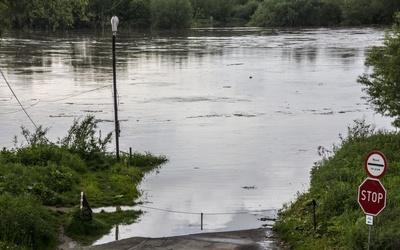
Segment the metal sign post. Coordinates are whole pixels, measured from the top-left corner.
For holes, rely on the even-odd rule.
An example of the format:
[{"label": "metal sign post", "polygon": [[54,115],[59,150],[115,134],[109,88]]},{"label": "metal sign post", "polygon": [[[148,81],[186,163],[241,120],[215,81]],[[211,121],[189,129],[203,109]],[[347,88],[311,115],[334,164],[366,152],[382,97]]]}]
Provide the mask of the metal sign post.
[{"label": "metal sign post", "polygon": [[373,222],[374,216],[370,215],[366,215],[366,224],[369,225],[369,229],[368,242],[368,247],[367,249],[369,250],[370,248],[371,235]]},{"label": "metal sign post", "polygon": [[367,156],[364,163],[364,167],[367,173],[371,178],[367,178],[359,187],[358,194],[358,202],[360,206],[366,215],[366,224],[369,225],[368,244],[367,250],[370,250],[372,226],[374,220],[374,216],[377,216],[386,206],[386,190],[383,186],[379,179],[383,177],[387,169],[387,162],[386,158],[382,152],[378,151],[371,151]]},{"label": "metal sign post", "polygon": [[116,75],[116,67],[115,46],[115,42],[118,24],[119,24],[119,20],[117,16],[113,16],[111,20],[112,29],[113,35],[112,46],[113,66],[113,80],[114,100],[114,105],[115,125],[115,130],[116,150],[116,157],[118,161],[120,157],[119,154],[119,143],[120,129],[118,117],[118,111],[117,96]]}]

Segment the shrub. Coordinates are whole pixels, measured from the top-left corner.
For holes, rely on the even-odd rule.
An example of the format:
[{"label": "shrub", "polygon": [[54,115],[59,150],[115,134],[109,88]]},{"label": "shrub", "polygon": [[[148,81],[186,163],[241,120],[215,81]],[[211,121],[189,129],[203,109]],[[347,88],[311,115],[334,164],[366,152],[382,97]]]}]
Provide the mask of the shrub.
[{"label": "shrub", "polygon": [[96,134],[98,126],[97,125],[98,121],[95,120],[94,116],[86,116],[80,123],[78,118],[76,121],[75,119],[73,124],[64,138],[58,140],[62,147],[69,149],[73,153],[77,154],[86,161],[88,166],[93,169],[97,169],[108,168],[109,166],[107,162],[109,160],[107,152],[106,153],[107,146],[111,141],[112,133],[109,133],[103,138],[100,130],[98,137]]},{"label": "shrub", "polygon": [[15,197],[8,195],[0,195],[0,212],[1,216],[0,225],[0,236],[3,241],[35,249],[46,249],[54,247],[57,240],[57,227],[58,223],[56,218],[50,214],[35,197],[29,196],[19,196]]}]

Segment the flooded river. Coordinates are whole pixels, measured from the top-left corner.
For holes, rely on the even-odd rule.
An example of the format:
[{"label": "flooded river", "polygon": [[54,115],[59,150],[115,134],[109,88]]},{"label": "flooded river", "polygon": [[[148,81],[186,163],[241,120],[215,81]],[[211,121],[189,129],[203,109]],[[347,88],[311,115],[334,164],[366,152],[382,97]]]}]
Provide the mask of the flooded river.
[{"label": "flooded river", "polygon": [[[308,190],[310,168],[320,159],[317,153],[318,146],[330,147],[355,119],[363,118],[381,128],[390,128],[391,120],[374,113],[363,97],[362,86],[356,83],[356,78],[367,70],[364,64],[366,53],[373,46],[382,44],[384,30],[379,28],[275,30],[257,28],[191,29],[184,33],[143,33],[122,31],[117,37],[117,77],[119,112],[121,124],[120,149],[127,152],[131,146],[134,151],[166,155],[170,160],[160,170],[147,176],[141,186],[143,206],[136,208],[146,211],[137,224],[118,227],[118,238],[137,236],[167,236],[201,232],[201,213],[203,213],[203,232],[256,228],[267,223],[258,219],[274,216],[275,210],[296,197],[296,193]],[[93,114],[101,121],[100,126],[103,133],[112,131],[114,115],[112,85],[111,31],[105,34],[81,32],[69,32],[53,34],[37,33],[8,33],[0,42],[0,66],[15,93],[35,124],[51,128],[48,137],[52,140],[63,137],[75,118]],[[13,147],[13,137],[18,134],[18,146],[22,141],[19,126],[23,125],[31,130],[35,127],[21,108],[4,80],[0,78],[0,114],[1,124],[0,147]],[[98,244],[114,240],[116,236],[114,230],[94,244]]]}]

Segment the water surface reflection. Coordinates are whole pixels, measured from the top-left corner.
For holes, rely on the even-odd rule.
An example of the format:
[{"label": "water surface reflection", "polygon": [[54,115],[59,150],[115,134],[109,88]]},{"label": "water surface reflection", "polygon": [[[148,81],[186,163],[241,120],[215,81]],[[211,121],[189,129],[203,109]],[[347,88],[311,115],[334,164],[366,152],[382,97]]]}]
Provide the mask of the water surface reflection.
[{"label": "water surface reflection", "polygon": [[[367,121],[381,127],[390,128],[390,121],[374,114],[369,105],[362,100],[361,86],[355,82],[358,75],[366,71],[364,63],[366,51],[372,46],[382,44],[383,30],[378,28],[277,30],[257,28],[230,28],[226,29],[194,29],[183,33],[139,33],[121,32],[117,38],[117,76],[121,133],[121,148],[166,155],[171,160],[157,172],[147,176],[142,185],[145,214],[137,224],[120,228],[121,237],[142,236],[164,236],[199,232],[199,214],[221,214],[205,217],[205,232],[260,227],[265,222],[258,220],[263,216],[271,216],[270,211],[293,199],[297,192],[307,190],[310,169],[318,159],[317,146],[328,146],[338,141],[338,133],[345,133],[353,119],[365,117]],[[0,48],[0,65],[21,101],[37,124],[52,128],[48,136],[53,140],[64,135],[74,119],[89,114],[95,114],[101,121],[101,129],[106,132],[113,130],[113,114],[111,48],[111,34],[104,35],[80,32],[56,34],[30,33],[10,33],[2,40]],[[20,135],[19,124],[32,129],[31,124],[19,107],[6,85],[0,86],[1,105],[0,116],[2,122],[1,146],[13,147],[12,135]],[[114,238],[112,233],[96,242],[103,243]]]}]

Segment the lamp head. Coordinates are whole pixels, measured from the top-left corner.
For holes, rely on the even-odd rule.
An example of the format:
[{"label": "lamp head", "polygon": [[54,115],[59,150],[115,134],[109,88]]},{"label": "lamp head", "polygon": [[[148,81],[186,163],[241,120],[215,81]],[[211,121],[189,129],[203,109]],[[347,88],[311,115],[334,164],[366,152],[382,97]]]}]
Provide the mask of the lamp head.
[{"label": "lamp head", "polygon": [[118,25],[119,24],[119,20],[117,16],[113,16],[111,19],[112,32],[115,34],[116,34]]}]

